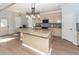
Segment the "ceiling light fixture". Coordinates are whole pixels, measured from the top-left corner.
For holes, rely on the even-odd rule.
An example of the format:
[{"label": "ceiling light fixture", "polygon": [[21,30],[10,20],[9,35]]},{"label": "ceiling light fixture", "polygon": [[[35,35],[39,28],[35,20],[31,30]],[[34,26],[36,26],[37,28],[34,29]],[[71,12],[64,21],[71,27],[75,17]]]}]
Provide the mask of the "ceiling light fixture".
[{"label": "ceiling light fixture", "polygon": [[29,17],[36,18],[40,18],[40,13],[35,11],[35,3],[32,3],[32,7],[31,8],[32,12],[30,13],[28,12],[26,13],[26,17],[31,16]]}]

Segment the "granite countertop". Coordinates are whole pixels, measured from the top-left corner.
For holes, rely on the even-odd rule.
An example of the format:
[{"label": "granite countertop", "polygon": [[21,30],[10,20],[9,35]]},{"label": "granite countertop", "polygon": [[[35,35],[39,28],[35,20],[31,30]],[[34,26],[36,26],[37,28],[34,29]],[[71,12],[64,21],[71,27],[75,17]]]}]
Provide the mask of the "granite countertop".
[{"label": "granite countertop", "polygon": [[46,38],[49,38],[52,32],[52,28],[48,29],[37,29],[39,30],[27,28],[21,28],[23,29],[19,29],[17,30],[23,33],[33,35]]}]

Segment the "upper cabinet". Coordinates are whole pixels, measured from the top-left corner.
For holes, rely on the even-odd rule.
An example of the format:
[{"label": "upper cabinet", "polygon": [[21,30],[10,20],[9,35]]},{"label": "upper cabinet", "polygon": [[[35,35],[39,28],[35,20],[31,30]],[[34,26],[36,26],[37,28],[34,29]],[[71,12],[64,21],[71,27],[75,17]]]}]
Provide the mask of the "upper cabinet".
[{"label": "upper cabinet", "polygon": [[53,13],[41,15],[41,19],[40,17],[41,20],[45,19],[49,19],[50,24],[51,23],[54,22],[55,24],[58,20],[62,20],[62,16],[61,12],[57,12],[59,13]]}]

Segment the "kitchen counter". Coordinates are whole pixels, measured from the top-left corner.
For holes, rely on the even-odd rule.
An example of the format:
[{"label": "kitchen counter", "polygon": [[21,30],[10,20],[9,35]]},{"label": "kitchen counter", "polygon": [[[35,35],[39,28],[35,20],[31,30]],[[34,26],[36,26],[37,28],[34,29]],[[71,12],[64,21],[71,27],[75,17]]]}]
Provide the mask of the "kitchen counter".
[{"label": "kitchen counter", "polygon": [[51,43],[50,45],[52,34],[52,29],[51,28],[49,29],[37,29],[39,30],[27,28],[22,28],[24,29],[18,29],[18,31],[20,31],[22,35],[21,37],[23,42],[23,45],[31,49],[40,54],[50,54],[50,47]]},{"label": "kitchen counter", "polygon": [[35,30],[37,29],[24,28],[23,29],[19,29],[20,32],[27,34],[36,36],[45,38],[49,38],[50,37],[49,33],[50,35],[52,31],[51,27],[50,29],[39,29]]}]

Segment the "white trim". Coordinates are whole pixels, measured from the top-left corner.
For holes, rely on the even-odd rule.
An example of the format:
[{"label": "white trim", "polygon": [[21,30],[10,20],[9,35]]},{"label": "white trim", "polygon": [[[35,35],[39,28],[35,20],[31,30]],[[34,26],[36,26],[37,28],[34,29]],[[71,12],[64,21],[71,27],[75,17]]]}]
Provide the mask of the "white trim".
[{"label": "white trim", "polygon": [[0,41],[0,43],[6,42],[16,39],[14,38],[1,38]]},{"label": "white trim", "polygon": [[68,40],[70,42],[75,45],[79,45],[75,42],[73,41],[71,41],[62,37],[62,39]]},{"label": "white trim", "polygon": [[46,15],[55,13],[59,13],[63,11],[61,10],[54,10],[56,11],[52,11],[41,13],[39,14],[41,15]]},{"label": "white trim", "polygon": [[22,43],[22,46],[24,46],[40,54],[41,55],[49,55],[45,53],[36,49],[31,47],[32,46],[28,46],[27,44]]},{"label": "white trim", "polygon": [[76,42],[72,42],[73,44],[77,46],[78,44]]}]

